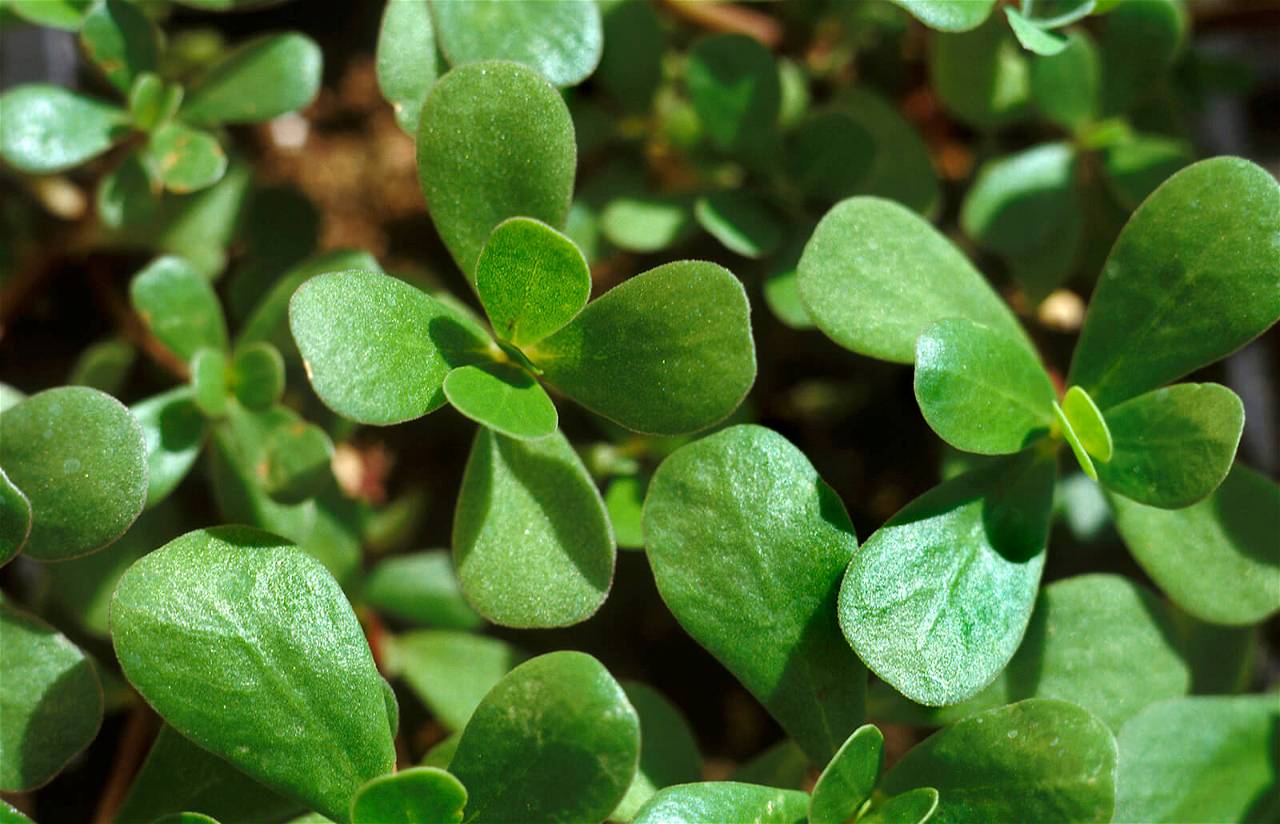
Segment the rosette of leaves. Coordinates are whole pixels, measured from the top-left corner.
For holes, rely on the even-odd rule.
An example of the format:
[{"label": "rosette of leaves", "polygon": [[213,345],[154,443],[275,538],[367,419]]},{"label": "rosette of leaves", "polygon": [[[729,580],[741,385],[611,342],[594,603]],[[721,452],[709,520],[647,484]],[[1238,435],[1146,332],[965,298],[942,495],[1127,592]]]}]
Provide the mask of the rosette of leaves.
[{"label": "rosette of leaves", "polygon": [[121,97],[124,103],[108,102],[57,86],[43,84],[19,86],[0,96],[0,157],[17,170],[32,174],[51,174],[78,167],[118,146],[129,149],[103,182],[105,188],[131,187],[135,192],[188,194],[217,183],[229,169],[220,126],[259,122],[299,109],[312,102],[320,86],[322,58],[316,43],[297,32],[262,36],[230,51],[189,84],[162,78],[158,73],[163,58],[159,31],[141,5],[121,0],[97,0],[77,23],[84,55]]},{"label": "rosette of leaves", "polygon": [[329,272],[305,282],[292,297],[289,321],[313,388],[325,404],[346,419],[383,426],[422,417],[447,403],[481,425],[469,459],[455,517],[453,550],[464,592],[479,612],[494,623],[523,627],[564,625],[587,619],[603,602],[611,582],[616,544],[600,496],[581,461],[558,429],[558,415],[544,384],[630,430],[664,434],[691,432],[716,424],[736,409],[754,380],[755,360],[745,291],[731,272],[709,262],[685,261],[667,264],[632,278],[588,304],[591,282],[588,266],[574,243],[553,227],[564,224],[573,185],[575,150],[570,116],[553,86],[531,69],[511,62],[481,62],[454,69],[434,86],[423,108],[418,138],[421,181],[437,229],[479,298],[490,325],[395,278],[367,271]]},{"label": "rosette of leaves", "polygon": [[[1061,398],[1014,315],[958,250],[916,215],[888,201],[858,197],[839,204],[820,222],[799,263],[799,291],[816,325],[839,344],[863,355],[915,365],[915,394],[926,421],[948,445],[992,458],[916,499],[868,539],[849,567],[840,592],[840,622],[848,640],[870,669],[913,701],[929,705],[952,704],[975,694],[1004,668],[1024,635],[1043,567],[1058,454],[1066,446],[1087,475],[1101,484],[1120,519],[1129,521],[1122,534],[1140,562],[1159,570],[1162,588],[1192,614],[1217,622],[1252,623],[1276,611],[1274,554],[1244,512],[1276,511],[1277,487],[1232,463],[1243,425],[1242,403],[1229,389],[1215,384],[1166,384],[1226,356],[1269,328],[1280,315],[1280,294],[1273,277],[1280,188],[1269,174],[1245,160],[1225,157],[1199,162],[1172,176],[1137,209],[1121,233],[1100,276]],[[1217,595],[1232,606],[1210,605]]]}]

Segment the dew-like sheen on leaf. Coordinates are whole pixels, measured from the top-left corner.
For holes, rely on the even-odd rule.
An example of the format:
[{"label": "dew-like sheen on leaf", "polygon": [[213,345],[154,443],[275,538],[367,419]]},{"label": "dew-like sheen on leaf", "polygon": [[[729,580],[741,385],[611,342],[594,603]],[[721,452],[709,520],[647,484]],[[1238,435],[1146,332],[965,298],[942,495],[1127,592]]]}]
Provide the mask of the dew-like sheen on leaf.
[{"label": "dew-like sheen on leaf", "polygon": [[0,157],[19,171],[31,174],[49,174],[77,166],[104,152],[128,134],[127,113],[120,107],[104,103],[57,86],[38,84],[18,86],[0,96]]}]

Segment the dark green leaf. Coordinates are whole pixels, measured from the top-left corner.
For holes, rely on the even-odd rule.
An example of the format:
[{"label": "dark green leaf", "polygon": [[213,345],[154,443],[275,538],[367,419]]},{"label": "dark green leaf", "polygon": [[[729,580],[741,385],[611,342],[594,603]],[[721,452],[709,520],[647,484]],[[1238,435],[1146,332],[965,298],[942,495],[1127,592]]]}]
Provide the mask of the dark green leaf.
[{"label": "dark green leaf", "polygon": [[186,476],[197,459],[207,434],[206,421],[194,402],[190,387],[181,387],[137,403],[130,411],[141,427],[146,447],[148,471],[147,507],[152,507],[164,500]]},{"label": "dark green leaf", "polygon": [[858,819],[858,824],[921,824],[933,820],[939,801],[938,791],[930,787],[919,787],[886,799],[878,805],[868,810],[866,814]]},{"label": "dark green leaf", "polygon": [[104,715],[102,690],[92,664],[80,649],[44,622],[0,600],[0,647],[5,651],[0,666],[0,680],[4,685],[4,700],[0,702],[0,790],[15,792],[33,789],[47,782],[95,738]]},{"label": "dark green leaf", "polygon": [[876,727],[868,724],[857,729],[844,743],[823,771],[813,788],[808,811],[808,824],[843,824],[856,818],[864,803],[870,798],[878,780],[884,759],[884,737]]},{"label": "dark green leaf", "polygon": [[464,730],[449,769],[470,791],[465,822],[555,821],[603,821],[623,797],[635,774],[639,752],[639,721],[623,690],[598,661],[580,652],[554,652],[525,662],[502,679],[484,698]]},{"label": "dark green leaf", "polygon": [[454,66],[482,61],[501,60],[523,64],[537,71],[557,86],[574,86],[586,79],[595,69],[601,58],[603,43],[602,24],[598,7],[590,0],[560,0],[556,2],[514,3],[497,0],[472,0],[463,3],[434,0],[432,8],[441,50]]},{"label": "dark green leaf", "polygon": [[654,434],[681,434],[706,428],[724,419],[738,407],[755,379],[755,355],[749,320],[750,307],[741,283],[728,270],[708,262],[682,261],[663,265],[626,281],[587,306],[569,325],[526,351],[530,359],[543,370],[547,381],[589,409],[628,428]]},{"label": "dark green leaf", "polygon": [[996,0],[970,0],[961,3],[954,0],[890,0],[905,9],[921,22],[933,29],[944,31],[965,31],[977,27],[990,16]]},{"label": "dark green leaf", "polygon": [[1083,387],[1104,411],[1124,400],[1160,386],[1227,355],[1267,329],[1280,317],[1280,289],[1275,288],[1274,265],[1280,215],[1280,185],[1267,171],[1241,158],[1222,157],[1199,162],[1173,175],[1137,209],[1117,240],[1095,289],[1074,358],[1069,382]]},{"label": "dark green leaf", "polygon": [[1051,56],[1059,54],[1066,48],[1068,42],[1065,36],[1050,31],[1038,23],[1028,19],[1014,8],[1006,6],[1004,10],[1011,29],[1022,46],[1028,50],[1042,56]]},{"label": "dark green leaf", "polygon": [[119,394],[123,388],[138,352],[128,340],[113,337],[104,339],[93,344],[81,352],[68,378],[68,384],[86,386],[114,395]]},{"label": "dark green leaf", "polygon": [[443,383],[443,390],[450,403],[463,415],[504,436],[520,439],[536,439],[548,436],[557,429],[558,416],[555,406],[542,388],[527,371],[515,366],[494,363],[481,366],[462,366],[450,372]]},{"label": "dark green leaf", "polygon": [[259,342],[240,347],[234,354],[231,365],[231,386],[238,400],[249,409],[258,410],[267,408],[278,402],[283,394],[285,383],[285,365],[280,352],[269,343]]},{"label": "dark green leaf", "polygon": [[592,284],[587,262],[571,240],[545,224],[528,218],[513,218],[497,225],[479,256],[475,276],[476,289],[495,332],[500,339],[522,347],[536,342],[559,330],[576,316],[588,302]]},{"label": "dark green leaf", "polygon": [[26,542],[31,530],[32,522],[32,514],[31,505],[25,494],[10,480],[4,470],[0,468],[0,566],[8,562],[19,553]]},{"label": "dark green leaf", "polygon": [[84,18],[80,30],[80,38],[85,54],[120,92],[128,93],[134,80],[140,73],[155,70],[158,62],[159,41],[156,29],[148,17],[135,4],[121,0],[106,0],[96,4]]},{"label": "dark green leaf", "polygon": [[436,228],[461,269],[471,280],[482,248],[496,225],[510,217],[526,216],[556,227],[564,225],[572,194],[576,157],[573,124],[566,106],[554,88],[536,72],[518,64],[496,61],[465,65],[449,72],[434,86],[423,107],[418,136],[418,176]]},{"label": "dark green leaf", "polygon": [[409,824],[457,824],[463,820],[463,810],[467,802],[466,788],[453,776],[441,769],[430,767],[415,767],[390,775],[381,776],[373,779],[358,790],[351,803],[351,824],[390,824],[395,821]]},{"label": "dark green leaf", "polygon": [[481,618],[472,610],[463,597],[447,550],[438,550],[388,558],[379,562],[365,581],[362,594],[365,601],[378,610],[412,622],[449,629],[475,629],[483,623]]},{"label": "dark green leaf", "polygon": [[842,503],[798,450],[778,434],[758,426],[737,425],[677,450],[657,469],[644,504],[646,547],[660,594],[684,629],[735,674],[767,708],[815,763],[825,763],[863,719],[864,669],[841,638],[832,612],[839,580],[857,544]]},{"label": "dark green leaf", "polygon": [[873,164],[877,149],[876,138],[850,114],[836,109],[815,113],[796,125],[787,138],[786,169],[791,182],[809,197],[831,202],[853,195],[866,180]]},{"label": "dark green leaf", "polygon": [[1187,11],[1179,0],[1144,0],[1140,2],[1117,3],[1105,18],[1101,39],[1103,91],[1102,112],[1107,115],[1121,113],[1159,87],[1184,44],[1188,27]]},{"label": "dark green leaf", "polygon": [[757,784],[784,789],[799,789],[807,787],[810,779],[810,763],[808,758],[800,748],[789,738],[785,738],[739,767],[731,776],[732,780],[742,783]]},{"label": "dark green leaf", "polygon": [[143,151],[143,158],[154,179],[162,182],[165,188],[177,194],[185,194],[205,188],[217,182],[226,172],[229,160],[215,137],[207,131],[190,127],[180,123],[167,123],[152,132]]},{"label": "dark green leaf", "polygon": [[961,33],[934,35],[929,55],[929,75],[935,93],[945,109],[967,125],[980,129],[995,129],[1020,118],[1025,112],[1030,99],[1029,58],[1021,49],[1006,22],[993,14],[984,24],[974,30]]},{"label": "dark green leaf", "polygon": [[781,89],[778,70],[772,55],[760,42],[744,34],[719,34],[703,38],[696,43],[689,55],[686,67],[686,81],[692,102],[709,142],[716,148],[755,163],[765,163],[776,146],[781,97]]},{"label": "dark green leaf", "polygon": [[612,821],[630,821],[641,807],[659,790],[668,786],[697,781],[701,774],[701,757],[693,734],[681,712],[657,691],[639,682],[623,681],[622,686],[640,721],[640,736],[642,745],[638,770],[625,796],[608,818]]},{"label": "dark green leaf", "polygon": [[604,38],[604,50],[593,80],[618,102],[630,110],[643,111],[648,109],[662,81],[662,57],[666,49],[667,38],[655,7],[646,0],[607,0],[600,4]]},{"label": "dark green leaf", "polygon": [[263,36],[243,44],[220,60],[199,80],[190,86],[181,109],[182,118],[194,125],[261,122],[309,106],[319,90],[323,58],[317,43],[299,32]]},{"label": "dark green leaf", "polygon": [[230,383],[228,359],[222,350],[205,347],[200,349],[192,356],[190,365],[193,400],[195,404],[202,413],[211,418],[222,418],[226,413],[230,399]]},{"label": "dark green leaf", "polygon": [[1134,209],[1172,175],[1190,163],[1193,158],[1190,148],[1184,141],[1159,136],[1133,135],[1128,139],[1109,146],[1104,151],[1103,160],[1107,175],[1107,181],[1125,207]]},{"label": "dark green leaf", "polygon": [[62,560],[97,551],[120,537],[140,514],[147,495],[147,455],[142,430],[124,406],[110,396],[86,387],[62,387],[35,394],[0,415],[0,464],[12,484],[22,491],[32,506],[32,526],[23,552],[29,556],[44,561]]},{"label": "dark green leaf", "polygon": [[376,69],[379,88],[394,110],[397,122],[411,136],[417,133],[420,110],[429,91],[441,72],[435,45],[435,35],[428,0],[387,0],[383,14],[376,49]]},{"label": "dark green leaf", "polygon": [[707,822],[751,822],[755,824],[804,824],[809,797],[804,792],[727,781],[684,784],[662,789],[638,812],[631,824],[703,824]]},{"label": "dark green leaf", "polygon": [[149,131],[170,120],[174,117],[182,101],[184,91],[182,87],[173,83],[166,83],[156,72],[148,71],[136,76],[127,91],[127,100],[129,112],[135,128],[145,131]]},{"label": "dark green leaf", "polygon": [[1075,149],[1067,143],[1049,143],[988,162],[980,170],[962,205],[961,224],[967,234],[982,246],[1008,257],[1025,256],[1051,245],[1070,221],[1079,221],[1080,206],[1074,179],[1077,165]]},{"label": "dark green leaf", "polygon": [[387,666],[390,673],[401,676],[436,719],[448,730],[461,732],[488,691],[525,656],[504,641],[467,632],[436,630],[419,630],[396,637],[387,644]]},{"label": "dark green leaf", "polygon": [[174,729],[271,787],[297,797],[328,817],[343,822],[351,796],[365,781],[393,769],[394,755],[382,685],[363,633],[338,584],[319,563],[282,539],[248,527],[223,527],[189,533],[139,560],[121,579],[112,602],[112,639],[125,676]]},{"label": "dark green leaf", "polygon": [[134,276],[130,286],[130,296],[135,309],[156,337],[168,348],[185,361],[191,360],[199,349],[206,347],[219,351],[227,349],[227,330],[220,303],[208,278],[193,269],[188,262],[179,257],[165,256],[155,260]]},{"label": "dark green leaf", "polygon": [[1091,37],[1085,31],[1071,31],[1067,36],[1066,47],[1056,55],[1035,57],[1031,62],[1030,75],[1031,91],[1036,106],[1048,119],[1069,130],[1079,130],[1095,118],[1099,106],[1100,66],[1097,47]]},{"label": "dark green leaf", "polygon": [[32,174],[45,174],[62,171],[79,165],[104,152],[128,134],[128,117],[124,110],[53,85],[25,85],[14,88],[0,96],[0,108],[5,114],[0,120],[0,157],[19,171]]},{"label": "dark green leaf", "polygon": [[770,254],[782,242],[784,230],[781,219],[766,202],[749,192],[741,190],[726,190],[702,196],[695,203],[694,214],[700,225],[730,251],[748,258],[758,258]]},{"label": "dark green leaf", "polygon": [[861,192],[895,201],[923,215],[931,215],[937,212],[941,198],[940,183],[928,148],[915,129],[903,116],[896,106],[869,89],[856,87],[840,97],[840,105],[853,116],[855,122],[872,137],[875,145],[870,167],[860,187]]},{"label": "dark green leaf", "polygon": [[332,479],[331,462],[334,450],[333,444],[326,432],[318,427],[302,420],[286,407],[274,407],[257,414],[267,423],[268,434],[265,440],[263,460],[257,467],[264,491],[276,501],[286,504],[297,504],[316,496]]}]

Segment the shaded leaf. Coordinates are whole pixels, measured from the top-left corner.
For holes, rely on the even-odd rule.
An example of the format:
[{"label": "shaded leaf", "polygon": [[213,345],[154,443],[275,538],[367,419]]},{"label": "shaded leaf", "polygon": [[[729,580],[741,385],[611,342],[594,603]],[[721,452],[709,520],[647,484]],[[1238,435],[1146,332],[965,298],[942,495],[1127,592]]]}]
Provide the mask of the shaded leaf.
[{"label": "shaded leaf", "polygon": [[1066,47],[1055,55],[1034,57],[1030,65],[1030,80],[1032,97],[1037,108],[1049,119],[1068,130],[1079,130],[1095,118],[1099,105],[1101,67],[1097,46],[1087,32],[1077,30],[1067,33]]},{"label": "shaded leaf", "polygon": [[148,479],[147,506],[152,507],[165,500],[188,473],[199,455],[207,434],[206,421],[194,402],[190,387],[180,387],[137,403],[130,410],[141,428],[146,448]]},{"label": "shaded leaf", "polygon": [[387,558],[378,562],[365,581],[362,590],[363,600],[380,612],[420,624],[448,629],[475,629],[484,622],[464,600],[448,552],[442,549]]},{"label": "shaded leaf", "polygon": [[688,55],[685,78],[690,97],[709,142],[717,149],[736,155],[750,162],[765,163],[776,146],[781,99],[781,88],[778,70],[772,55],[760,42],[744,34],[716,34],[699,39]]},{"label": "shaded leaf", "polygon": [[786,169],[791,182],[809,197],[832,202],[856,194],[867,179],[877,152],[876,138],[849,113],[837,110],[816,112],[798,123],[788,134],[786,148]]},{"label": "shaded leaf", "polygon": [[932,820],[939,802],[938,791],[930,787],[919,787],[888,798],[879,804],[868,810],[866,814],[858,819],[859,824],[922,824]]},{"label": "shaded leaf", "polygon": [[1075,148],[1068,143],[1049,143],[988,162],[980,170],[962,205],[961,224],[967,234],[982,246],[1008,257],[1025,256],[1050,246],[1070,221],[1079,221],[1080,205],[1074,178],[1077,164]]},{"label": "shaded leaf", "polygon": [[702,760],[693,734],[681,712],[657,691],[639,682],[625,680],[621,685],[639,718],[642,747],[637,772],[625,796],[608,818],[612,821],[630,821],[638,810],[659,790],[668,786],[697,781],[701,774]]},{"label": "shaded leaf", "polygon": [[1006,22],[993,14],[985,23],[972,31],[934,35],[929,53],[929,76],[933,89],[944,109],[966,124],[978,129],[996,129],[1023,116],[1030,101],[1030,74],[1028,57],[1021,49]]},{"label": "shaded leaf", "polygon": [[604,494],[604,500],[610,521],[613,527],[618,545],[623,548],[632,549],[641,549],[644,545],[642,521],[643,502],[648,486],[648,479],[640,475],[616,477],[610,482]]},{"label": "shaded leaf", "polygon": [[1134,135],[1127,139],[1106,147],[1103,154],[1103,162],[1112,191],[1116,192],[1122,204],[1130,209],[1135,208],[1172,175],[1190,163],[1193,158],[1190,148],[1185,142],[1160,136]]},{"label": "shaded leaf", "polygon": [[93,0],[8,0],[6,7],[21,19],[39,25],[70,31],[79,29],[87,12],[93,4]]},{"label": "shaded leaf", "polygon": [[869,168],[860,187],[861,192],[895,201],[925,216],[938,212],[941,196],[939,180],[928,148],[915,129],[889,101],[869,89],[856,87],[849,90],[839,98],[840,106],[852,115],[854,121],[872,137],[875,147]]},{"label": "shaded leaf", "polygon": [[31,505],[25,494],[10,480],[4,470],[0,468],[0,566],[8,562],[19,553],[26,542],[31,530],[32,522],[32,514]]},{"label": "shaded leaf", "polygon": [[143,72],[154,71],[158,63],[159,41],[157,31],[149,18],[134,4],[120,0],[105,0],[94,5],[83,19],[80,28],[80,41],[86,55],[119,91],[127,94],[135,78]]},{"label": "shaded leaf", "polygon": [[90,345],[80,353],[68,377],[68,384],[86,386],[114,395],[122,390],[137,356],[137,350],[125,339],[107,338]]},{"label": "shaded leaf", "polygon": [[1159,87],[1185,42],[1189,23],[1184,5],[1176,0],[1146,0],[1138,3],[1117,3],[1104,19],[1101,37],[1101,51],[1103,62],[1102,110],[1104,114],[1117,114],[1124,111]]},{"label": "shaded leaf", "polygon": [[188,88],[181,110],[182,119],[194,125],[261,122],[309,106],[319,90],[323,59],[318,45],[305,35],[295,32],[262,36],[241,45],[224,57]]},{"label": "shaded leaf", "polygon": [[388,646],[388,670],[402,677],[435,718],[448,730],[461,732],[488,691],[525,656],[509,644],[501,640],[467,632],[435,630],[419,630],[396,637]]},{"label": "shaded leaf", "polygon": [[461,3],[436,0],[431,6],[442,51],[454,66],[489,60],[511,61],[533,68],[557,86],[574,86],[586,79],[595,69],[601,58],[603,46],[603,33],[599,8],[590,0],[561,0],[557,2],[513,3],[500,0],[473,0]]},{"label": "shaded leaf", "polygon": [[228,359],[222,350],[205,347],[195,351],[190,363],[192,395],[194,403],[203,414],[211,418],[220,418],[226,415],[230,399],[230,381]]},{"label": "shaded leaf", "polygon": [[463,810],[467,802],[467,791],[458,780],[444,770],[432,767],[415,767],[390,775],[381,776],[373,779],[358,790],[351,803],[351,824],[387,824],[391,822],[418,822],[422,824],[456,824],[463,820]]},{"label": "shaded leaf", "polygon": [[751,193],[738,190],[726,190],[702,196],[695,203],[694,214],[700,225],[730,251],[748,258],[760,258],[770,253],[782,242],[784,229],[780,219],[765,202]]},{"label": "shaded leaf", "polygon": [[241,404],[252,410],[260,410],[268,408],[280,400],[285,386],[285,365],[280,352],[269,343],[259,342],[239,347],[232,358],[231,369],[231,384],[236,397]]},{"label": "shaded leaf", "polygon": [[600,4],[604,38],[604,50],[592,81],[603,88],[610,96],[629,109],[641,111],[649,107],[662,81],[662,56],[666,49],[667,38],[655,8],[646,0],[608,0]]}]

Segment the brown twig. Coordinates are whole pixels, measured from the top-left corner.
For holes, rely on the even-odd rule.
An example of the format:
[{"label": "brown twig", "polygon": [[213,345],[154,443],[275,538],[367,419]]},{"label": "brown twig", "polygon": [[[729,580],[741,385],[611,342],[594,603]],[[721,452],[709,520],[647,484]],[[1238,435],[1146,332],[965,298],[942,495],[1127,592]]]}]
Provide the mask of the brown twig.
[{"label": "brown twig", "polygon": [[667,0],[667,5],[674,13],[683,17],[695,24],[714,31],[744,34],[757,40],[770,49],[774,48],[781,42],[783,31],[780,22],[771,16],[735,4],[708,0]]},{"label": "brown twig", "polygon": [[131,713],[120,739],[111,772],[99,801],[93,820],[97,824],[111,824],[138,770],[144,754],[154,737],[155,729],[155,717],[146,706],[138,706]]}]

